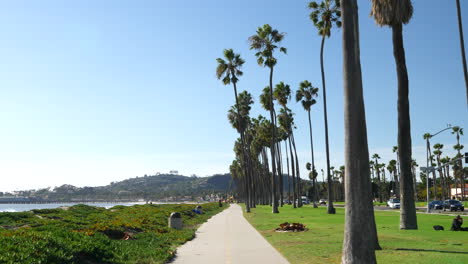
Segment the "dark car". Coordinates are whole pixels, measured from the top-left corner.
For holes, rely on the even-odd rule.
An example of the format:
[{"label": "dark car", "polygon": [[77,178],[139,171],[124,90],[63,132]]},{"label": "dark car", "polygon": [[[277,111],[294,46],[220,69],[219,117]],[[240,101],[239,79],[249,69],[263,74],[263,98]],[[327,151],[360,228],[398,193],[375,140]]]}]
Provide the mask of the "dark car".
[{"label": "dark car", "polygon": [[429,209],[443,209],[443,204],[444,204],[443,202],[439,200],[434,200],[436,201],[431,201],[429,204]]},{"label": "dark car", "polygon": [[456,210],[464,211],[464,206],[460,201],[456,200],[445,200],[443,206],[444,206],[444,210],[446,210],[450,209],[450,211],[458,211]]}]

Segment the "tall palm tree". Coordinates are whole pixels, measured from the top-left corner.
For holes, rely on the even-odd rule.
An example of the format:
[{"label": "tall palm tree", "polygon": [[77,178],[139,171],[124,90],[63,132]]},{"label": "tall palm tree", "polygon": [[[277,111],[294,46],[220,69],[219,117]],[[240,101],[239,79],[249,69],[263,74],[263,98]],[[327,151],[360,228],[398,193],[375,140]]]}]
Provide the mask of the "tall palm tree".
[{"label": "tall palm tree", "polygon": [[[286,106],[291,97],[291,90],[289,85],[284,83],[285,82],[280,82],[280,83],[276,85],[274,89],[273,94],[274,97],[283,108],[287,110],[287,106]],[[280,196],[281,206],[283,206],[283,179],[282,174],[280,169],[279,185],[280,191]],[[280,141],[282,141],[282,137],[281,139],[277,145],[278,150],[282,150],[281,149]],[[280,159],[282,158],[281,151],[278,156],[279,160]],[[286,140],[289,135],[290,134],[286,133],[285,136],[287,136],[283,139]],[[287,149],[286,151],[286,156],[288,156]],[[283,132],[287,132],[284,130],[283,128]]]},{"label": "tall palm tree", "polygon": [[[274,56],[274,52],[278,47],[281,52],[286,53],[286,48],[277,46],[284,38],[285,34],[280,32],[266,23],[264,26],[257,29],[256,34],[249,37],[250,49],[256,50],[257,63],[263,67],[267,67],[270,69],[269,82],[269,88],[273,86],[273,70],[278,60]],[[272,136],[270,152],[271,152],[272,166],[272,198],[273,200],[272,213],[279,213],[278,206],[278,202],[276,190],[276,180],[277,174],[275,162],[276,158],[276,152],[275,148],[276,140],[276,129],[273,99],[273,91],[272,87],[270,90],[270,100],[271,102],[270,117],[273,124],[272,129]]]},{"label": "tall palm tree", "polygon": [[399,183],[400,173],[399,168],[400,164],[398,150],[398,146],[393,146],[393,150],[392,148],[393,153],[396,153],[396,159],[397,163],[396,164],[396,172],[395,170],[397,177],[396,186],[400,187],[399,186],[398,181]]},{"label": "tall palm tree", "polygon": [[381,203],[383,202],[382,197],[381,179],[380,176],[380,169],[378,161],[380,158],[380,157],[376,152],[372,157],[375,161],[375,168],[374,168],[377,173],[378,187],[379,198],[379,202]]},{"label": "tall palm tree", "polygon": [[418,229],[413,189],[413,179],[411,173],[411,167],[412,155],[409,100],[408,96],[409,90],[408,77],[403,40],[403,24],[407,24],[411,19],[413,12],[413,8],[411,0],[372,0],[372,9],[371,14],[374,18],[377,24],[381,26],[390,26],[392,29],[394,56],[396,65],[398,84],[398,151],[400,166],[400,198],[401,202],[400,217],[400,229]]},{"label": "tall palm tree", "polygon": [[372,178],[370,179],[374,180],[375,177],[374,172],[374,168],[375,164],[373,160],[370,160],[369,162],[370,170],[370,171]]},{"label": "tall palm tree", "polygon": [[[312,11],[310,14],[310,18],[317,29],[319,34],[322,38],[320,53],[321,70],[322,84],[323,96],[324,114],[325,136],[327,167],[327,181],[329,182],[329,186],[331,185],[329,148],[328,131],[327,105],[326,96],[326,90],[324,66],[323,57],[325,38],[330,37],[332,26],[341,27],[340,16],[341,18],[340,4],[340,0],[324,0],[319,4],[314,1],[309,3],[309,7]],[[328,202],[328,214],[334,214],[335,210],[332,203]],[[328,196],[328,200],[331,201],[331,193],[329,190]]]},{"label": "tall palm tree", "polygon": [[416,167],[418,167],[419,166],[416,160],[414,158],[412,161],[412,167],[413,183],[413,187],[414,191],[415,201],[417,200],[417,196],[416,179]]},{"label": "tall palm tree", "polygon": [[343,244],[342,259],[342,264],[376,263],[375,249],[379,248],[372,201],[372,188],[370,178],[368,145],[361,71],[360,58],[358,13],[356,0],[342,1],[343,23],[343,65],[345,140],[345,195],[346,199],[345,208],[345,227]]},{"label": "tall palm tree", "polygon": [[[433,146],[434,150],[433,153],[436,157],[437,165],[439,168],[439,177],[441,181],[441,191],[442,189],[441,196],[442,196],[441,199],[444,200],[445,200],[445,180],[443,174],[442,176],[441,160],[442,150],[444,146],[443,144],[437,143]],[[436,179],[434,179],[434,191],[436,194]]]},{"label": "tall palm tree", "polygon": [[[462,128],[458,126],[454,126],[452,129],[452,134],[455,134],[456,136],[457,144],[453,147],[457,152],[456,158],[461,158],[462,156],[461,151],[464,147],[464,146],[460,144],[460,136],[463,135],[463,128]],[[463,173],[458,173],[463,176],[461,177],[460,178],[462,200],[464,200],[465,194],[465,181],[463,175]],[[462,166],[462,162],[461,159],[458,163],[458,168],[460,171],[463,167]],[[455,176],[457,174],[454,174],[454,178]]]},{"label": "tall palm tree", "polygon": [[[218,64],[216,70],[216,75],[218,79],[222,79],[223,84],[226,85],[232,84],[233,86],[236,103],[236,109],[239,121],[240,119],[240,109],[238,97],[237,92],[237,86],[238,78],[244,74],[241,70],[242,66],[245,62],[240,56],[240,54],[236,54],[232,49],[224,49],[223,52],[224,58],[217,58],[216,60]],[[247,154],[245,151],[246,146],[245,141],[245,127],[239,127],[238,131],[241,137],[241,142],[243,150],[244,162],[247,161]],[[250,205],[251,199],[249,190],[246,187],[246,212],[250,212]],[[249,184],[249,175],[246,164],[242,165],[246,179],[246,184]]]},{"label": "tall palm tree", "polygon": [[[316,170],[314,157],[313,138],[312,134],[311,115],[311,108],[316,102],[315,98],[318,96],[318,88],[312,86],[312,85],[309,81],[305,80],[299,84],[299,88],[296,92],[296,102],[301,102],[304,109],[308,112],[309,130],[310,139],[311,153],[311,166],[312,164],[311,172],[313,175],[317,174]],[[329,184],[328,188],[329,192],[331,190],[331,186]],[[315,181],[313,181],[313,189],[315,186]],[[314,207],[316,207],[316,202],[314,199]],[[330,199],[328,202],[329,203],[333,202]],[[327,196],[331,198],[331,195]]]},{"label": "tall palm tree", "polygon": [[461,12],[460,1],[456,0],[457,15],[458,21],[458,25],[460,40],[460,44],[462,61],[464,74],[465,83],[466,89],[467,103],[468,105],[468,74],[466,58],[465,54],[464,41]]}]

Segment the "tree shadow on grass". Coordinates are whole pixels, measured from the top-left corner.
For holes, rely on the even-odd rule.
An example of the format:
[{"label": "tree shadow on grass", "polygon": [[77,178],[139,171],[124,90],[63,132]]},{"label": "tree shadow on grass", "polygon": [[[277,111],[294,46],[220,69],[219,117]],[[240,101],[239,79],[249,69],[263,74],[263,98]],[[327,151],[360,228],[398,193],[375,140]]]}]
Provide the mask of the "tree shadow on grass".
[{"label": "tree shadow on grass", "polygon": [[468,254],[468,252],[464,251],[458,251],[440,250],[424,249],[420,249],[402,248],[398,248],[395,250],[400,251],[410,251],[427,252],[432,252],[445,253],[462,254]]}]

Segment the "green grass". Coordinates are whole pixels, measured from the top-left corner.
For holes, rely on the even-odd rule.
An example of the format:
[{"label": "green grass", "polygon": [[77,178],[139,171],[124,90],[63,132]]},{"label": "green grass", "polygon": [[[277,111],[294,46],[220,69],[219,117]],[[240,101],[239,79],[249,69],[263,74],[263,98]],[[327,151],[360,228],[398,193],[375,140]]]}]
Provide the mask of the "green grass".
[{"label": "green grass", "polygon": [[[200,215],[191,211],[196,205],[152,205],[118,206],[108,209],[84,205],[71,206],[68,210],[54,209],[33,210],[28,212],[12,213],[0,213],[0,263],[143,263],[164,263],[173,257],[176,247],[193,238],[197,227],[206,220],[226,207],[219,208],[218,203],[202,204],[204,214]],[[167,228],[169,214],[175,211],[180,212],[183,219],[184,227],[181,231]],[[123,239],[129,235],[129,240]]]},{"label": "green grass", "polygon": [[[249,214],[243,213],[247,220],[279,251],[293,264],[306,263],[340,263],[344,226],[344,208],[336,208],[336,215],[327,215],[325,206],[315,209],[310,206],[294,209],[290,206],[280,207],[280,214],[272,214],[270,206],[258,206]],[[384,249],[376,252],[378,263],[398,263],[427,264],[431,263],[444,264],[468,263],[468,232],[449,232],[453,216],[417,214],[419,230],[399,230],[399,213],[392,211],[375,211],[380,246]],[[280,233],[273,231],[282,222],[299,222],[305,224],[309,230],[305,232],[295,233]],[[432,225],[444,225],[445,231],[434,231]],[[435,250],[433,251],[403,251],[396,249],[403,248],[422,250]],[[440,251],[451,251],[463,253],[444,253]]]}]

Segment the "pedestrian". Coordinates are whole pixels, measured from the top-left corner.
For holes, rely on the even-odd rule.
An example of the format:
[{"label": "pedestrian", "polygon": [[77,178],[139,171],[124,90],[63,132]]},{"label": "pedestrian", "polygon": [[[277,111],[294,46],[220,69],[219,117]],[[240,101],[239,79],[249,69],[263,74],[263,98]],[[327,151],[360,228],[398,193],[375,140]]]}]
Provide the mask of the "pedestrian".
[{"label": "pedestrian", "polygon": [[452,231],[467,231],[466,229],[461,227],[463,223],[463,219],[459,216],[461,215],[457,215],[457,217],[453,219],[451,230]]}]

